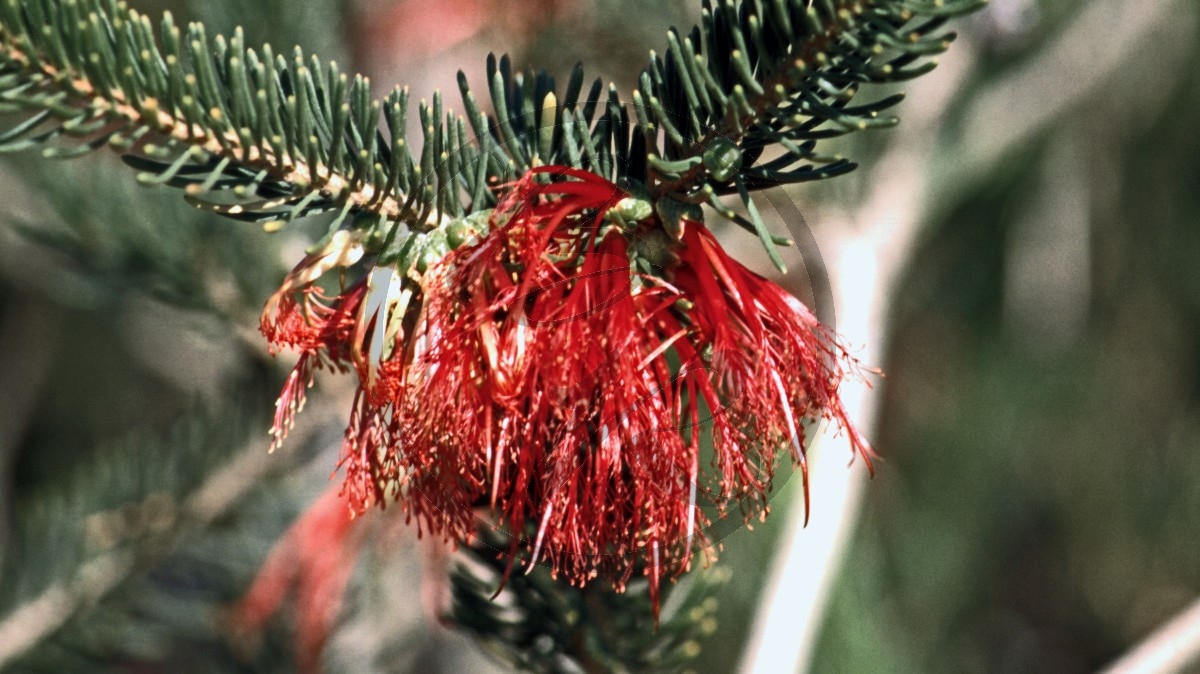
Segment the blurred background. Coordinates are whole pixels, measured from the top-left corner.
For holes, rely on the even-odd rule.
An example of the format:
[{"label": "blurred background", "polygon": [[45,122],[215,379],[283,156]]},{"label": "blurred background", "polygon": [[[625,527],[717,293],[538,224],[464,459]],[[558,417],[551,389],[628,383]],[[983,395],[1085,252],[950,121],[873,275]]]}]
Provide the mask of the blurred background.
[{"label": "blurred background", "polygon": [[[789,190],[823,250],[863,231],[912,226],[883,299],[876,421],[866,430],[880,454],[832,590],[812,660],[814,672],[1089,672],[1110,662],[1200,596],[1200,131],[1199,7],[1187,0],[993,0],[987,8],[956,24],[959,39],[934,73],[906,87],[899,128],[854,135],[834,148],[863,164],[853,175]],[[59,163],[17,155],[0,167],[0,670],[151,672],[293,671],[292,631],[286,615],[256,640],[228,636],[228,608],[244,591],[276,538],[327,486],[354,383],[326,377],[285,448],[267,457],[269,417],[289,359],[271,359],[255,330],[258,309],[323,225],[317,221],[273,235],[193,210],[173,191],[142,188],[114,156]],[[296,44],[372,77],[379,95],[396,82],[427,98],[436,87],[453,93],[459,67],[479,87],[488,51],[511,53],[517,66],[545,68],[562,80],[575,62],[628,92],[649,48],[663,50],[667,26],[695,24],[698,3],[566,0],[437,2],[433,0],[141,1],[130,3],[153,16],[166,9],[224,34],[244,25],[249,43]],[[482,671],[493,666],[466,640],[426,621],[420,590],[436,570],[411,533],[378,515],[364,519],[369,538],[324,656],[328,672]],[[729,535],[717,565],[731,577],[718,594],[716,636],[703,644],[696,672],[729,672],[739,666],[795,486],[776,499],[770,521]],[[721,235],[746,263],[768,267],[752,236],[729,230]]]}]

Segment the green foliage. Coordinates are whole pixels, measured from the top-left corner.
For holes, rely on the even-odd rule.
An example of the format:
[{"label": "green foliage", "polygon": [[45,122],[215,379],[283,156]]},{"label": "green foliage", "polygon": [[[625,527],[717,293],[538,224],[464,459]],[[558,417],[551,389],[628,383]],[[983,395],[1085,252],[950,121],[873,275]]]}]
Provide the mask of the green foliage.
[{"label": "green foliage", "polygon": [[113,170],[100,172],[79,164],[34,165],[20,174],[21,188],[33,194],[52,194],[65,183],[84,198],[53,199],[30,215],[11,213],[12,224],[24,237],[63,259],[46,289],[63,303],[91,309],[118,308],[134,294],[145,294],[175,306],[237,317],[257,310],[262,299],[278,286],[279,277],[286,271],[282,264],[274,263],[273,246],[281,241],[197,210],[181,209],[173,194],[144,190],[129,180],[113,157],[97,158]]},{"label": "green foliage", "polygon": [[[114,617],[118,607],[141,604],[142,610],[169,605],[168,601],[152,601],[144,592],[166,592],[162,586],[148,581],[141,571],[159,565],[184,541],[224,518],[266,477],[293,464],[287,458],[268,462],[251,438],[266,423],[256,405],[234,398],[214,409],[196,408],[162,437],[140,435],[118,441],[65,468],[59,478],[18,493],[11,541],[15,553],[6,560],[3,578],[14,579],[0,587],[0,630],[14,639],[0,647],[0,668],[17,663],[19,671],[62,671],[76,661],[113,658],[114,644],[123,644],[126,657],[136,657],[138,646],[153,639],[146,633],[131,642],[104,639],[105,632],[81,628],[95,623],[97,614]],[[129,585],[140,586],[143,593],[130,594]],[[121,596],[116,602],[107,601],[112,594]],[[243,557],[251,551],[243,545]]]},{"label": "green foliage", "polygon": [[477,637],[492,653],[524,672],[682,672],[701,651],[701,642],[716,631],[714,593],[726,577],[716,569],[690,576],[680,587],[669,587],[661,621],[655,621],[645,581],[635,580],[624,594],[607,591],[602,578],[582,588],[568,587],[551,577],[545,568],[508,570],[510,559],[498,551],[506,547],[504,541],[488,531],[480,531],[484,539],[466,547],[466,559],[457,565],[452,575],[454,605],[450,617],[458,627]]},{"label": "green foliage", "polygon": [[[408,138],[409,92],[398,87],[379,100],[368,82],[298,48],[287,53],[246,44],[255,27],[223,37],[196,23],[181,28],[168,14],[157,24],[117,0],[0,0],[0,152],[39,151],[48,158],[76,157],[107,146],[121,154],[142,184],[182,188],[188,201],[203,210],[274,229],[300,217],[326,212],[330,229],[363,228],[376,253],[400,226],[419,231],[492,207],[495,187],[540,164],[566,164],[588,169],[652,200],[666,225],[704,205],[760,236],[770,253],[780,241],[768,235],[750,195],[758,189],[845,174],[855,164],[819,149],[825,139],[896,123],[884,114],[901,96],[851,104],[864,83],[883,85],[926,72],[954,36],[942,31],[947,17],[975,8],[979,2],[783,0],[705,2],[700,25],[685,33],[672,29],[661,55],[653,53],[628,102],[576,65],[562,89],[546,72],[518,71],[509,57],[488,58],[484,97],[459,78],[464,116],[451,115],[440,93],[416,105],[422,140]],[[184,425],[166,440],[123,443],[79,462],[58,484],[17,492],[16,544],[0,601],[4,621],[60,583],[109,562],[108,583],[69,585],[78,602],[18,664],[25,671],[64,671],[104,663],[169,663],[173,671],[229,671],[238,664],[214,626],[214,608],[235,599],[264,545],[274,539],[283,522],[253,522],[252,541],[221,537],[227,511],[205,515],[186,503],[215,478],[245,436],[245,410],[262,409],[253,401]],[[634,582],[626,595],[562,587],[539,570],[513,574],[498,601],[490,601],[505,562],[477,547],[454,575],[454,621],[512,663],[536,671],[669,671],[683,669],[712,629],[712,572],[687,578],[664,605],[662,626],[655,632],[644,585]],[[87,190],[72,176],[51,204],[57,223],[25,222],[25,232],[82,262],[75,303],[119,302],[141,291],[191,308],[229,309],[211,297],[213,276],[238,285],[237,300],[260,299],[278,271],[262,249],[149,204],[147,198],[97,185]],[[100,550],[78,535],[80,522],[117,524],[117,542]],[[269,0],[285,24],[305,20],[286,1]],[[734,194],[745,209],[737,212],[721,199]],[[161,530],[152,530],[162,512],[175,515]],[[107,199],[74,199],[81,192],[103,193]],[[58,176],[28,184],[50,189]]]},{"label": "green foliage", "polygon": [[[487,85],[494,114],[485,114],[463,76],[459,78],[466,119],[447,113],[440,93],[417,105],[424,141],[418,153],[406,137],[409,93],[398,88],[376,101],[368,81],[297,49],[288,57],[268,46],[250,49],[242,32],[210,38],[201,23],[179,28],[167,13],[157,31],[148,18],[113,0],[6,0],[0,4],[0,110],[21,113],[21,120],[0,135],[0,152],[39,148],[46,157],[70,157],[107,145],[123,152],[143,183],[184,187],[192,204],[235,218],[278,225],[315,212],[336,211],[331,229],[350,226],[372,229],[376,246],[382,246],[397,222],[418,231],[493,205],[492,187],[541,164],[565,164],[585,168],[638,192],[647,191],[670,212],[672,203],[709,204],[725,217],[758,234],[778,265],[782,263],[749,195],[753,190],[842,174],[855,166],[847,160],[817,152],[818,140],[896,123],[880,113],[900,100],[899,94],[861,105],[849,105],[862,85],[895,82],[927,72],[935,63],[925,57],[946,50],[953,35],[938,33],[948,17],[975,9],[981,2],[853,2],[782,0],[704,2],[702,24],[684,35],[672,28],[664,57],[653,53],[632,96],[633,119],[614,88],[595,80],[585,95],[583,67],[574,68],[560,100],[553,78],[543,72],[514,72],[509,58],[488,58]],[[738,194],[748,217],[720,202],[721,195]],[[50,143],[63,136],[76,138],[73,144]]]}]

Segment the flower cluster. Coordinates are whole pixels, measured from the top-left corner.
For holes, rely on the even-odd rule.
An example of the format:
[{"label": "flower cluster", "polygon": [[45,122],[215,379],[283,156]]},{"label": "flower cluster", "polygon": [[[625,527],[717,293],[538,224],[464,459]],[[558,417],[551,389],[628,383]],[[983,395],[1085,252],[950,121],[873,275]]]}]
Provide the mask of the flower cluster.
[{"label": "flower cluster", "polygon": [[342,604],[342,593],[352,577],[355,559],[363,542],[361,534],[354,531],[344,505],[336,490],[330,490],[317,499],[296,521],[275,545],[264,561],[255,579],[230,615],[239,635],[243,637],[259,632],[272,616],[277,613],[288,595],[294,595],[296,628],[295,659],[298,671],[307,674],[321,672],[321,655]]},{"label": "flower cluster", "polygon": [[485,225],[453,242],[433,265],[381,264],[331,298],[314,283],[326,271],[358,261],[362,248],[349,234],[304,260],[264,312],[263,331],[274,347],[297,348],[302,354],[278,404],[274,436],[281,441],[317,368],[354,369],[360,383],[340,459],[347,475],[343,491],[357,511],[395,499],[418,527],[457,542],[471,538],[481,509],[511,538],[510,557],[531,566],[540,562],[577,585],[602,575],[620,590],[636,571],[647,575],[656,606],[660,579],[684,571],[696,549],[709,549],[704,533],[711,520],[739,507],[746,518],[763,510],[780,452],[788,452],[805,475],[804,423],[831,418],[848,432],[856,452],[867,459],[870,449],[848,422],[836,390],[852,360],[806,307],[785,291],[731,259],[701,222],[685,221],[678,236],[669,235],[651,210],[611,183],[584,171],[559,166],[533,169],[507,191]]}]

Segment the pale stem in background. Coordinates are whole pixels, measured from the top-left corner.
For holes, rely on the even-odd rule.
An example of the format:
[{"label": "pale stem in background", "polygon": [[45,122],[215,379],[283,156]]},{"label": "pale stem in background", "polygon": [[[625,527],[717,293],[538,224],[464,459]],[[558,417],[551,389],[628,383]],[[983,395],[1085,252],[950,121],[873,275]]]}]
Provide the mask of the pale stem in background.
[{"label": "pale stem in background", "polygon": [[[1188,36],[1197,14],[1187,1],[1148,3],[1138,0],[1106,0],[1083,4],[1073,23],[1022,68],[986,88],[968,104],[968,129],[957,143],[939,146],[937,118],[971,62],[969,45],[958,43],[935,72],[913,83],[896,144],[879,163],[869,182],[873,189],[861,208],[843,226],[829,228],[845,234],[823,246],[831,271],[839,331],[849,343],[864,345],[858,356],[867,364],[880,362],[890,294],[919,233],[919,226],[939,208],[945,208],[1012,150],[1025,144],[1107,82],[1133,53],[1151,43],[1178,50],[1177,41],[1163,36]],[[827,599],[859,507],[864,476],[861,467],[844,468],[850,452],[846,437],[827,424],[814,444],[812,462],[812,516],[806,530],[802,508],[790,509],[785,536],[771,569],[747,646],[742,672],[775,674],[808,670]],[[1200,650],[1200,608],[1198,604],[1145,643],[1146,652]],[[878,392],[851,385],[842,393],[847,410],[871,435]],[[1167,659],[1175,667],[1113,669],[1112,674],[1172,674],[1187,666],[1177,659]],[[930,201],[929,179],[939,167],[936,203]],[[1140,647],[1126,658],[1138,662],[1151,660]],[[934,163],[934,151],[950,159]]]},{"label": "pale stem in background", "polygon": [[1197,600],[1170,621],[1147,637],[1138,645],[1104,670],[1101,674],[1175,674],[1188,671],[1195,671],[1195,667],[1200,666],[1200,600]]},{"label": "pale stem in background", "polygon": [[[916,240],[920,215],[920,198],[925,190],[926,167],[936,113],[964,73],[967,58],[960,47],[954,65],[948,64],[915,87],[914,105],[906,106],[907,136],[879,162],[869,182],[873,188],[861,209],[828,229],[845,233],[823,246],[824,258],[829,261],[838,332],[846,344],[859,347],[852,354],[868,366],[881,363],[889,294]],[[785,534],[766,584],[743,667],[744,673],[798,672],[809,662],[824,608],[857,513],[866,471],[860,460],[848,469],[846,463],[853,455],[847,435],[832,424],[824,422],[810,452],[812,514],[805,529],[803,507],[790,508]],[[866,430],[873,425],[879,385],[848,379],[839,391],[849,417]]]}]

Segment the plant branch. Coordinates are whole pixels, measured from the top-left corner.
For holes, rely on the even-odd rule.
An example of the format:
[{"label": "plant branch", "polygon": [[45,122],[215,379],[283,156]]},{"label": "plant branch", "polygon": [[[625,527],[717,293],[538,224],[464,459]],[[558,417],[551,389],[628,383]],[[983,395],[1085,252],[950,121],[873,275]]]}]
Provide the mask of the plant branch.
[{"label": "plant branch", "polygon": [[[156,98],[146,98],[132,103],[121,89],[108,92],[98,91],[90,80],[76,72],[59,70],[49,63],[35,61],[9,41],[0,29],[0,42],[6,49],[6,59],[22,66],[33,80],[43,83],[44,91],[63,94],[71,109],[94,118],[103,117],[108,124],[96,134],[105,136],[130,128],[151,128],[163,140],[180,142],[208,154],[236,157],[242,166],[252,169],[265,169],[275,178],[286,183],[309,186],[323,196],[358,207],[369,207],[372,211],[394,219],[402,213],[402,201],[395,196],[385,195],[381,198],[368,183],[353,189],[351,177],[326,165],[310,165],[302,159],[266,146],[243,143],[243,138],[230,129],[220,133],[188,120],[180,112],[161,109]],[[139,139],[140,147],[145,148],[147,139]]]},{"label": "plant branch", "polygon": [[[108,144],[135,154],[128,158],[147,182],[187,187],[193,204],[238,219],[281,224],[310,213],[341,209],[334,230],[354,214],[353,226],[372,233],[384,248],[396,223],[423,229],[490,207],[495,198],[490,189],[542,164],[569,164],[634,187],[646,185],[657,200],[712,204],[721,215],[758,233],[777,264],[776,245],[749,207],[752,222],[719,203],[718,197],[738,193],[748,205],[751,190],[844,174],[856,166],[844,158],[817,153],[817,141],[865,129],[895,125],[895,118],[880,114],[903,98],[896,94],[862,105],[849,105],[862,85],[895,82],[918,76],[933,68],[931,56],[947,49],[954,34],[939,32],[950,17],[977,9],[983,0],[916,1],[874,0],[705,0],[701,24],[684,36],[672,28],[664,59],[653,53],[627,109],[612,86],[603,102],[600,81],[582,98],[583,69],[576,66],[561,97],[546,72],[514,73],[509,59],[488,59],[488,86],[495,115],[483,115],[463,77],[459,78],[466,118],[444,113],[440,94],[419,109],[424,142],[417,158],[405,138],[407,91],[396,89],[382,102],[373,100],[365,78],[352,79],[298,52],[290,62],[264,45],[260,51],[247,48],[241,32],[210,40],[199,23],[180,31],[167,14],[157,33],[146,17],[108,0],[0,0],[0,109],[34,113],[0,136],[0,152],[41,146],[65,134],[83,139],[77,147],[46,147],[47,157],[75,156]],[[377,129],[381,117],[388,123],[388,135]]]},{"label": "plant branch", "polygon": [[[232,510],[264,477],[286,466],[265,451],[263,442],[256,438],[248,443],[227,465],[212,474],[176,506],[153,493],[141,503],[130,506],[153,511],[149,513],[159,524],[136,542],[111,548],[82,563],[67,579],[56,582],[0,620],[0,672],[23,654],[62,628],[73,618],[117,589],[133,574],[162,557],[191,532],[205,528]],[[300,442],[312,441],[319,431],[336,420],[339,414],[329,406],[315,423],[305,425]]]}]

